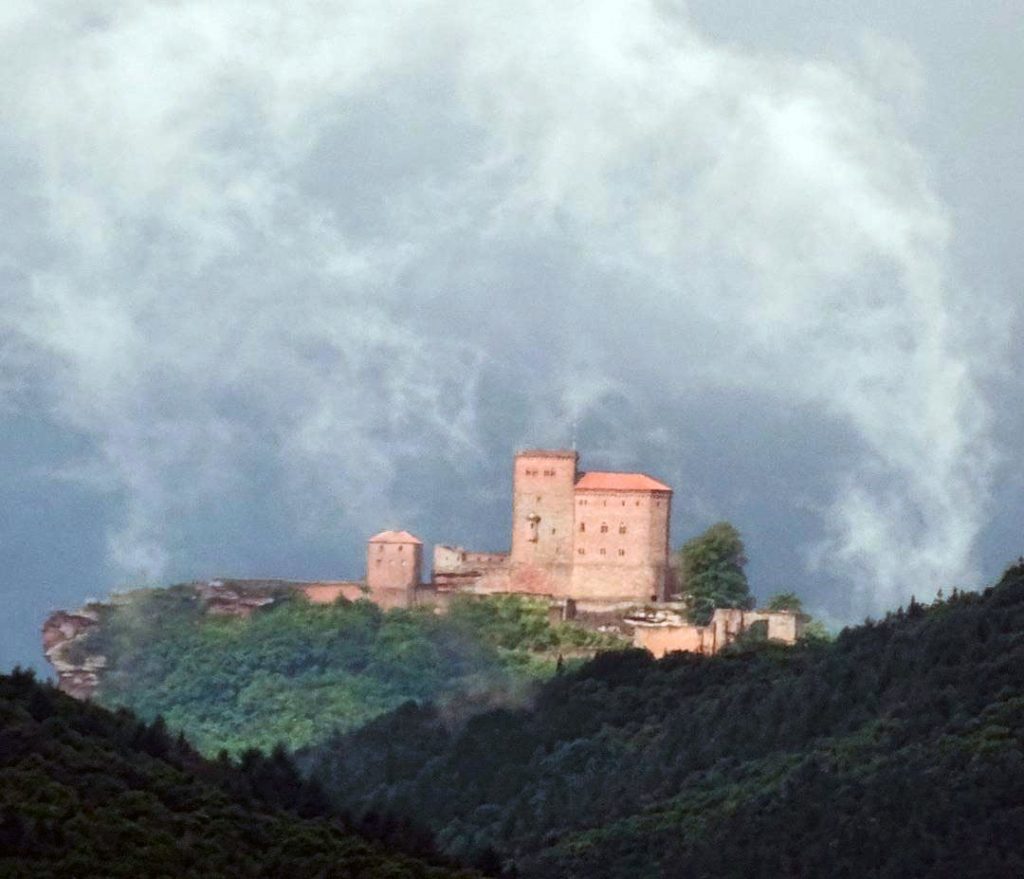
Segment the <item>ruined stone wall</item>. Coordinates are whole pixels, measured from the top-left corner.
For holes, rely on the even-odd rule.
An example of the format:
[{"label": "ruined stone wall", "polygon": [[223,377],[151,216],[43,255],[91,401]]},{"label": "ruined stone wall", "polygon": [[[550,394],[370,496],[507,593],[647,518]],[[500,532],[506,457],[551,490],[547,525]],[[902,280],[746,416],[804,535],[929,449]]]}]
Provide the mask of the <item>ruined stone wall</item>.
[{"label": "ruined stone wall", "polygon": [[634,645],[649,650],[657,658],[674,651],[693,652],[711,655],[732,644],[755,623],[763,622],[767,623],[767,637],[771,640],[790,645],[795,644],[802,635],[806,617],[793,612],[747,611],[736,609],[717,609],[708,626],[702,627],[686,623],[682,620],[647,624],[642,622],[635,624],[633,635]]},{"label": "ruined stone wall", "polygon": [[637,647],[649,650],[655,658],[660,658],[670,652],[679,651],[710,655],[715,652],[714,632],[712,628],[693,625],[684,625],[680,626],[656,627],[635,627],[633,644]]}]

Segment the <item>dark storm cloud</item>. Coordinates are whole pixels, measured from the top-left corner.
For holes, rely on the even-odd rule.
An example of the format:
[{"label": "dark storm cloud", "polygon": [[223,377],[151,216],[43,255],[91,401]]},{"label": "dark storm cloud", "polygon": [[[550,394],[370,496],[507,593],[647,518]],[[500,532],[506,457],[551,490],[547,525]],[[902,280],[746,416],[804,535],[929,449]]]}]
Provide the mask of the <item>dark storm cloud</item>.
[{"label": "dark storm cloud", "polygon": [[723,40],[678,10],[638,0],[581,4],[301,3],[284,14],[273,3],[28,4],[3,13],[0,159],[7,179],[0,258],[5,304],[0,320],[0,391],[14,431],[26,412],[42,413],[54,435],[76,438],[73,455],[42,455],[39,492],[89,492],[105,498],[106,556],[116,579],[174,577],[203,565],[252,564],[307,574],[302,558],[340,540],[352,574],[363,532],[401,523],[433,539],[504,541],[507,459],[516,444],[566,444],[576,432],[587,464],[651,469],[679,485],[677,538],[716,517],[734,518],[751,538],[764,580],[804,589],[821,609],[843,619],[905,599],[909,583],[942,584],[974,577],[977,539],[989,518],[998,458],[989,361],[1006,344],[983,301],[999,304],[999,291],[966,289],[951,267],[958,227],[933,180],[926,148],[906,132],[931,73],[904,40],[869,36],[840,64],[787,47],[769,54]]}]

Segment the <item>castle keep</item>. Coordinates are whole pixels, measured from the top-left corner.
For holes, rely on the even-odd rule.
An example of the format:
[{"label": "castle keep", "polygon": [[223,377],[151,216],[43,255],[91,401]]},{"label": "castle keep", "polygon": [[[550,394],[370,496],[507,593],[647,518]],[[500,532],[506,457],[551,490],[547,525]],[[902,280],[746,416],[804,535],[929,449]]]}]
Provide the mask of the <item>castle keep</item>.
[{"label": "castle keep", "polygon": [[515,454],[512,478],[512,525],[509,552],[481,552],[444,544],[434,546],[432,572],[425,582],[421,579],[422,542],[407,531],[383,531],[368,540],[366,582],[301,587],[312,601],[329,601],[338,596],[368,598],[384,608],[431,606],[441,612],[456,595],[521,594],[547,600],[554,616],[613,626],[632,636],[634,644],[660,656],[675,649],[712,655],[754,628],[770,639],[792,644],[801,636],[806,617],[796,613],[718,609],[707,627],[688,623],[684,603],[673,600],[675,588],[669,558],[672,488],[646,474],[580,470],[578,454],[571,450],[525,450]]},{"label": "castle keep", "polygon": [[371,599],[385,607],[443,603],[450,593],[517,593],[547,598],[575,612],[623,610],[641,604],[666,601],[669,596],[669,530],[672,488],[643,473],[580,472],[577,452],[562,450],[528,450],[515,455],[512,485],[512,528],[509,552],[477,552],[442,544],[434,547],[432,576],[425,584],[420,580],[422,543],[406,531],[386,531],[369,538],[366,583]]}]

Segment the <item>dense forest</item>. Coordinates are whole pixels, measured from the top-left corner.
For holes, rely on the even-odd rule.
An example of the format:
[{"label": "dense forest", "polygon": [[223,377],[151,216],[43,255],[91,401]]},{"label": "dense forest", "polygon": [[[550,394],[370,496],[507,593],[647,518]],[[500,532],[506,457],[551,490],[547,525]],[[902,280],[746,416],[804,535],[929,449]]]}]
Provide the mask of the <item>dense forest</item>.
[{"label": "dense forest", "polygon": [[147,725],[125,711],[115,713],[78,701],[34,680],[30,673],[16,671],[0,678],[0,874],[7,879],[37,879],[41,877],[202,877],[311,877],[421,879],[473,876],[433,855],[431,839],[408,822],[376,819],[356,825],[332,809],[316,782],[304,781],[282,749],[268,755],[248,751],[236,765],[225,757],[206,761],[181,738],[170,735],[161,720]]},{"label": "dense forest", "polygon": [[427,821],[445,850],[455,856],[494,848],[509,873],[539,879],[571,877],[897,877],[908,876],[1021,877],[1024,871],[1024,563],[982,594],[956,594],[927,606],[918,603],[842,633],[831,643],[815,642],[788,649],[769,644],[749,645],[709,659],[676,653],[659,662],[640,651],[607,653],[546,683],[529,708],[499,708],[456,721],[428,706],[410,704],[300,756],[303,764],[353,814],[389,812]]},{"label": "dense forest", "polygon": [[204,753],[215,754],[222,747],[235,754],[253,746],[267,750],[282,742],[291,749],[324,740],[336,730],[350,730],[410,700],[444,703],[521,702],[535,680],[553,675],[562,656],[566,661],[624,643],[617,638],[564,623],[550,622],[546,603],[513,595],[456,601],[447,615],[439,616],[426,609],[384,611],[366,601],[313,605],[291,593],[283,593],[276,604],[247,619],[204,615],[190,586],[132,592],[112,605],[99,606],[102,624],[75,646],[81,652],[106,656],[108,666],[95,700],[109,707],[127,707],[148,721],[162,715],[170,728],[186,730],[190,740]]}]

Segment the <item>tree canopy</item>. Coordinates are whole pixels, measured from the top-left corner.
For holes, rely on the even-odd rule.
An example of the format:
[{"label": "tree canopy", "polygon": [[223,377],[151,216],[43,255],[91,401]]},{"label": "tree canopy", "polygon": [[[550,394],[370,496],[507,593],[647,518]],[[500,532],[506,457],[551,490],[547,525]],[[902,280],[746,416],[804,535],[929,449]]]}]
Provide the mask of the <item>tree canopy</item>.
[{"label": "tree canopy", "polygon": [[586,656],[597,649],[623,645],[619,638],[566,623],[551,623],[546,603],[520,596],[465,597],[454,602],[447,616],[438,616],[425,609],[383,611],[365,600],[316,607],[299,598],[286,598],[245,620],[201,615],[185,587],[134,592],[128,600],[103,608],[102,624],[87,635],[82,649],[107,657],[107,667],[94,699],[110,708],[126,706],[148,721],[162,714],[170,726],[187,730],[191,741],[208,755],[224,748],[237,755],[250,746],[269,750],[280,740],[292,749],[324,740],[336,730],[353,729],[409,700],[455,701],[485,697],[516,702],[538,680],[555,674],[559,656]]},{"label": "tree canopy", "polygon": [[710,526],[706,531],[684,543],[678,553],[678,566],[682,596],[689,606],[689,618],[696,624],[707,625],[716,608],[733,608],[750,609],[754,603],[744,569],[747,561],[741,535],[731,523],[723,521]]},{"label": "tree canopy", "polygon": [[793,592],[789,591],[775,594],[769,598],[766,606],[769,611],[791,611],[797,613],[803,613],[803,607],[802,600]]},{"label": "tree canopy", "polygon": [[143,724],[127,711],[110,712],[94,704],[78,702],[16,669],[12,675],[0,675],[0,874],[7,879],[33,879],[40,876],[125,878],[174,876],[189,879],[267,879],[271,877],[314,876],[329,879],[468,879],[477,874],[458,868],[436,854],[431,834],[415,823],[389,815],[357,824],[331,807],[318,783],[304,779],[282,747],[267,755],[252,749],[237,764],[223,756],[214,761],[203,759],[183,738],[170,735],[162,719]]},{"label": "tree canopy", "polygon": [[444,852],[469,859],[491,847],[522,879],[606,879],[714,877],[724,879],[944,876],[989,879],[1024,876],[1024,569],[1022,564],[983,594],[957,594],[929,605],[915,602],[880,621],[845,630],[829,643],[804,642],[789,649],[767,642],[709,657],[678,653],[656,661],[643,650],[607,653],[546,683],[527,708],[502,708],[457,721],[427,706],[409,706],[333,741],[307,759],[327,790],[352,811],[391,809],[427,820]]}]

